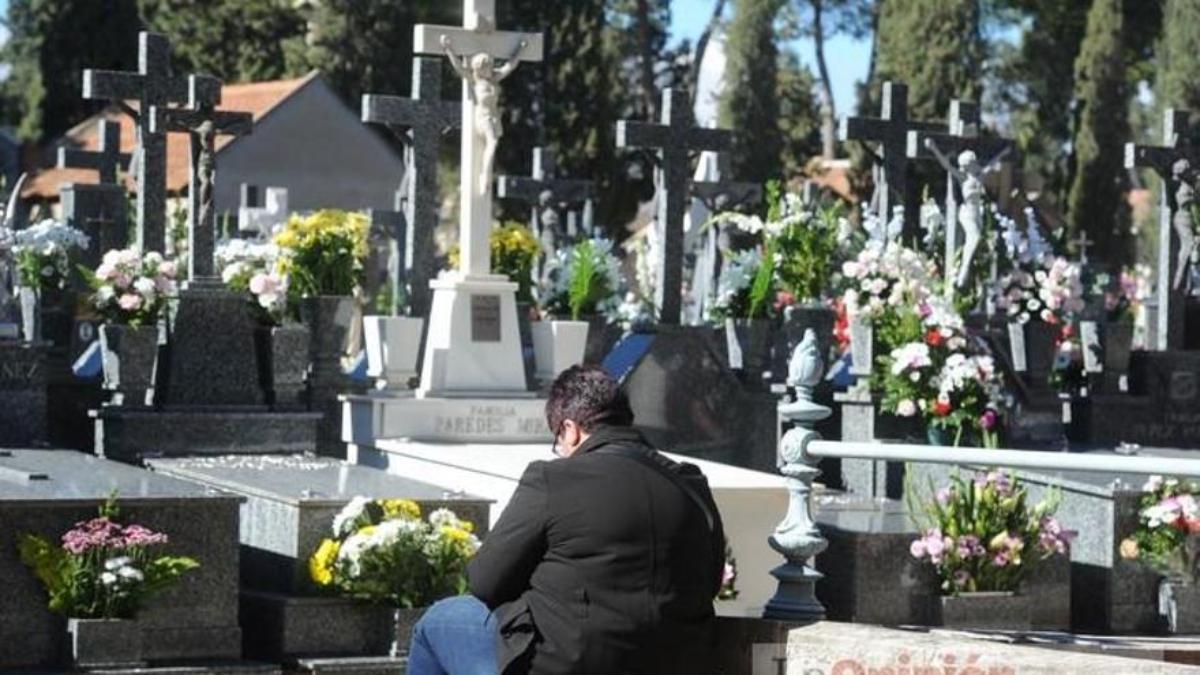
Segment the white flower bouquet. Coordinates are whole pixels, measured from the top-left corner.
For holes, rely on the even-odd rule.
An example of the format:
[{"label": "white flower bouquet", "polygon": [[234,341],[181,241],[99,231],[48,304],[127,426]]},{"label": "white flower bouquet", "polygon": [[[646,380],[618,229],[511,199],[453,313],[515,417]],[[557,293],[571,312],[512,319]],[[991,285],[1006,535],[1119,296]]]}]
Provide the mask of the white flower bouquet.
[{"label": "white flower bouquet", "polygon": [[21,286],[37,289],[64,288],[70,275],[70,253],[75,249],[87,249],[90,244],[89,237],[80,231],[54,219],[46,219],[14,234],[11,248],[16,261]]},{"label": "white flower bouquet", "polygon": [[177,288],[177,264],[152,251],[142,255],[136,248],[113,250],[106,252],[100,266],[93,272],[87,271],[88,280],[94,291],[90,301],[106,322],[136,327],[155,323],[159,315],[169,300],[175,296]]},{"label": "white flower bouquet", "polygon": [[223,281],[230,289],[248,294],[265,323],[279,324],[287,312],[288,304],[289,276],[281,271],[285,266],[280,264],[284,254],[280,247],[273,242],[262,242],[233,238],[221,242],[216,249],[216,262]]},{"label": "white flower bouquet", "polygon": [[1073,317],[1084,309],[1084,292],[1080,266],[1060,257],[1046,259],[1044,265],[1033,270],[1017,268],[999,280],[1001,292],[996,305],[1006,311],[1010,319],[1022,324],[1036,320],[1051,324],[1068,323]]},{"label": "white flower bouquet", "polygon": [[409,500],[371,500],[357,496],[333,520],[331,537],[323,540],[309,560],[310,577],[319,587],[333,589],[348,596],[403,608],[423,607],[441,598],[464,593],[467,587],[466,564],[480,546],[471,523],[461,520],[448,509],[436,509],[423,520],[419,505]]}]

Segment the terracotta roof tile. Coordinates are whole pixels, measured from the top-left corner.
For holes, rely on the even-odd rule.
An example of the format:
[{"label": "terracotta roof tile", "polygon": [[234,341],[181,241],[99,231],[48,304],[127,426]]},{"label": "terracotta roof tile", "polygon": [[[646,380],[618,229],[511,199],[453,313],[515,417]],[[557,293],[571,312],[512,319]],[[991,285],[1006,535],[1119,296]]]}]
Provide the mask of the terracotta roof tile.
[{"label": "terracotta roof tile", "polygon": [[[302,78],[254,83],[227,85],[222,88],[221,110],[252,112],[256,123],[293,94],[318,76],[315,71]],[[66,132],[53,146],[97,150],[100,144],[96,126],[100,120],[105,119],[119,123],[121,130],[121,152],[132,153],[136,145],[136,135],[132,119],[114,106],[104,110]],[[21,193],[24,199],[57,199],[61,185],[68,182],[94,184],[99,180],[92,170],[47,168],[30,177]],[[190,157],[187,134],[170,133],[167,142],[167,188],[169,192],[178,192],[186,188],[188,182]],[[217,152],[236,139],[227,136],[219,136],[217,142]],[[126,175],[127,187],[132,191],[134,187],[133,177]]]}]

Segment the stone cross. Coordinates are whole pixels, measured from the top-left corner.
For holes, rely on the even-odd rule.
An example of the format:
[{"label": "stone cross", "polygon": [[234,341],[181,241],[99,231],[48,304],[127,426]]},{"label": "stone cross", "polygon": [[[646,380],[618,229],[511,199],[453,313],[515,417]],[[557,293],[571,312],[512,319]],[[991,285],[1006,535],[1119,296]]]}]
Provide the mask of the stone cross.
[{"label": "stone cross", "polygon": [[726,179],[732,172],[729,163],[728,153],[716,153],[719,179],[714,181],[693,181],[691,188],[692,196],[703,204],[709,211],[716,213],[745,206],[758,205],[762,199],[762,184],[756,183],[738,182]]},{"label": "stone cross", "polygon": [[1174,286],[1173,281],[1180,268],[1179,256],[1180,242],[1174,232],[1173,217],[1176,205],[1174,195],[1176,188],[1173,167],[1181,159],[1189,161],[1192,166],[1200,167],[1200,149],[1192,146],[1189,137],[1188,111],[1169,109],[1164,112],[1163,127],[1163,146],[1145,146],[1127,142],[1125,148],[1125,167],[1129,169],[1148,167],[1154,170],[1161,180],[1159,215],[1159,251],[1157,289],[1157,317],[1151,332],[1153,339],[1150,348],[1157,350],[1183,349],[1184,332],[1185,292]]},{"label": "stone cross", "polygon": [[[86,69],[83,74],[83,98],[113,101],[136,121],[138,133],[138,148],[133,161],[133,169],[137,182],[137,202],[138,244],[143,250],[163,252],[165,248],[166,194],[166,135],[151,129],[151,116],[144,113],[154,107],[164,108],[171,104],[183,104],[188,102],[188,82],[187,78],[171,76],[169,65],[169,43],[166,36],[142,31],[139,35],[139,67],[137,73]],[[128,105],[127,101],[137,101],[137,109]]]},{"label": "stone cross", "polygon": [[[395,315],[405,308],[400,301],[407,300],[408,309],[414,316],[410,285],[414,287],[412,275],[412,263],[409,255],[410,243],[413,239],[404,208],[405,198],[403,188],[394,194],[394,209],[370,209],[368,215],[370,220],[371,252],[375,255],[378,238],[385,238],[387,242],[386,282],[391,294],[391,306],[387,309],[390,314]],[[378,291],[379,284],[369,276],[379,268],[378,264],[372,265],[373,261],[368,260],[368,286],[374,283],[375,287],[368,287],[368,294]],[[420,284],[428,291],[427,278],[426,283]],[[432,248],[429,255],[432,257]]]},{"label": "stone cross", "polygon": [[57,168],[72,168],[97,170],[100,184],[115,184],[117,180],[117,170],[119,166],[128,164],[132,156],[120,152],[120,124],[107,120],[101,120],[98,124],[99,147],[96,151],[59,147],[57,155]]},{"label": "stone cross", "polygon": [[[463,0],[464,27],[455,27],[419,24],[414,27],[414,51],[419,54],[448,54],[457,70],[464,68],[464,60],[470,68],[463,73],[461,117],[462,138],[460,172],[461,217],[460,244],[460,274],[464,277],[485,277],[491,274],[489,237],[492,224],[492,199],[491,180],[481,180],[482,175],[490,172],[490,156],[500,135],[498,109],[498,80],[509,72],[519,62],[540,62],[543,57],[543,39],[540,33],[503,32],[496,29],[495,0]],[[495,58],[508,59],[499,69],[493,65]]]},{"label": "stone cross", "polygon": [[617,123],[617,146],[621,148],[651,148],[659,151],[657,226],[663,236],[657,263],[660,279],[656,298],[660,323],[676,325],[681,321],[684,242],[684,216],[687,209],[691,176],[691,153],[705,150],[728,151],[733,144],[733,133],[725,130],[696,127],[689,97],[683,91],[666,88],[662,94],[660,124],[622,120]]},{"label": "stone cross", "polygon": [[[948,131],[941,131],[914,129],[907,133],[906,156],[912,160],[934,160],[935,155],[931,146],[948,158],[956,158],[964,151],[973,151],[984,166],[990,164],[991,160],[1013,151],[1015,145],[1011,140],[999,138],[984,138],[978,136],[979,110],[975,104],[953,99],[948,116]],[[945,221],[945,233],[944,266],[947,282],[947,293],[953,292],[956,261],[959,250],[959,211],[954,178],[948,175],[944,217]]]},{"label": "stone cross", "polygon": [[910,121],[908,117],[907,85],[902,83],[884,82],[882,90],[881,114],[879,118],[857,117],[842,118],[839,127],[839,137],[843,142],[853,140],[878,142],[880,149],[879,161],[881,169],[877,215],[884,220],[890,218],[893,192],[904,207],[904,224],[903,241],[909,243],[917,241],[920,237],[919,202],[911,192],[908,177],[908,132],[913,129],[927,131],[945,131],[941,124]]},{"label": "stone cross", "polygon": [[551,255],[562,240],[563,235],[573,239],[578,235],[568,225],[567,232],[563,232],[561,218],[563,212],[575,207],[584,208],[596,199],[596,186],[594,181],[562,178],[557,177],[557,163],[554,151],[536,146],[533,151],[532,176],[497,176],[497,197],[511,199],[530,205],[532,210],[532,224],[535,235],[542,244],[542,255]]},{"label": "stone cross", "polygon": [[[459,102],[441,100],[441,59],[418,57],[414,59],[411,98],[366,94],[362,98],[362,118],[363,122],[383,124],[395,130],[404,129],[406,169],[402,188],[404,200],[396,205],[398,214],[401,210],[406,224],[403,261],[398,270],[402,270],[404,278],[393,280],[393,288],[404,285],[410,315],[425,316],[428,312],[430,300],[429,280],[435,276],[435,233],[439,220],[438,174],[440,143],[446,132],[461,126],[462,116]],[[371,215],[394,221],[395,217],[387,216],[381,211]]]},{"label": "stone cross", "polygon": [[218,135],[240,136],[250,134],[253,128],[253,117],[250,113],[221,111],[214,110],[221,100],[221,83],[214,78],[194,75],[188,78],[188,109],[169,109],[154,107],[150,109],[152,133],[185,132],[189,134],[191,156],[189,186],[189,283],[195,285],[216,285],[221,283],[214,269],[214,258],[216,213],[214,196],[215,182],[215,142]]},{"label": "stone cross", "polygon": [[1087,265],[1089,261],[1088,254],[1089,248],[1096,243],[1094,240],[1089,239],[1086,232],[1081,232],[1078,238],[1074,241],[1080,258],[1079,260],[1082,265]]}]

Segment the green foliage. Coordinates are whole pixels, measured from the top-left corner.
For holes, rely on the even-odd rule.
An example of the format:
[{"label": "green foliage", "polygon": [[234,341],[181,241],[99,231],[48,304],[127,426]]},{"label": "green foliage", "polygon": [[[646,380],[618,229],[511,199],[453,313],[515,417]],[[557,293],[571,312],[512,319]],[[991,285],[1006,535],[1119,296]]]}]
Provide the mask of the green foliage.
[{"label": "green foliage", "polygon": [[147,29],[166,34],[171,40],[175,71],[180,73],[201,72],[215,76],[226,82],[246,82],[272,80],[303,74],[302,62],[288,63],[288,54],[302,49],[306,26],[303,17],[290,0],[221,0],[202,2],[183,0],[136,0]]},{"label": "green foliage", "polygon": [[585,309],[591,309],[608,294],[602,269],[598,263],[595,243],[591,240],[584,240],[575,247],[569,262],[569,304],[572,320],[579,320]]},{"label": "green foliage", "polygon": [[129,70],[137,68],[137,30],[140,25],[135,0],[110,0],[103,2],[64,2],[60,0],[9,0],[6,27],[11,35],[0,50],[0,59],[12,68],[0,87],[5,121],[16,127],[18,136],[23,140],[42,142],[61,134],[96,108],[98,104],[81,99],[81,71],[86,68]]},{"label": "green foliage", "polygon": [[839,251],[838,235],[840,224],[844,217],[844,204],[838,201],[819,208],[807,218],[787,224],[777,239],[780,258],[778,274],[781,290],[792,295],[796,302],[804,303],[819,301],[828,297],[832,289],[832,282]]},{"label": "green foliage", "polygon": [[779,177],[782,172],[783,133],[780,128],[779,53],[776,43],[775,24],[783,4],[782,0],[736,0],[726,42],[727,62],[725,77],[726,84],[720,105],[720,126],[733,130],[739,136],[730,156],[735,174],[745,180],[760,182]]},{"label": "green foliage", "polygon": [[367,249],[368,218],[363,213],[329,209],[316,212],[308,216],[293,215],[280,233],[276,235],[275,242],[284,252],[282,271],[292,278],[289,292],[300,297],[311,297],[323,295],[351,295],[362,285]]},{"label": "green foliage", "polygon": [[777,240],[772,237],[765,242],[762,262],[755,274],[749,292],[749,305],[747,319],[765,318],[772,305],[775,293],[775,261],[777,256],[778,246]]},{"label": "green foliage", "polygon": [[[943,119],[952,99],[978,100],[982,81],[982,69],[987,47],[981,31],[981,9],[978,0],[921,0],[906,2],[881,2],[878,27],[875,84],[890,80],[909,84],[909,118],[922,120]],[[877,102],[866,109],[877,110]]]},{"label": "green foliage", "polygon": [[1158,51],[1160,68],[1158,72],[1156,86],[1156,102],[1160,107],[1200,111],[1200,81],[1196,76],[1200,71],[1200,21],[1200,0],[1165,0],[1161,40]]},{"label": "green foliage", "polygon": [[[363,93],[380,93],[407,96],[410,91],[413,51],[413,27],[415,23],[461,24],[461,3],[441,0],[414,0],[403,2],[364,2],[360,0],[321,0],[312,3],[308,20],[311,26],[304,45],[289,55],[288,69],[295,71],[318,69],[344,99],[356,108]],[[459,92],[458,82],[446,77],[447,92]]]},{"label": "green foliage", "polygon": [[1127,113],[1132,90],[1126,80],[1126,67],[1122,33],[1124,26],[1121,0],[1095,0],[1088,15],[1087,31],[1075,64],[1075,97],[1082,109],[1074,139],[1075,173],[1068,200],[1068,222],[1072,236],[1085,231],[1097,244],[1096,258],[1120,263],[1129,254],[1127,205],[1122,197],[1121,179],[1123,175],[1124,144],[1130,133]]},{"label": "green foliage", "polygon": [[820,105],[814,93],[815,87],[814,77],[795,52],[788,50],[780,54],[776,89],[779,108],[779,117],[776,123],[782,136],[781,156],[783,176],[788,177],[799,175],[805,168],[810,158],[821,152],[820,124]]}]

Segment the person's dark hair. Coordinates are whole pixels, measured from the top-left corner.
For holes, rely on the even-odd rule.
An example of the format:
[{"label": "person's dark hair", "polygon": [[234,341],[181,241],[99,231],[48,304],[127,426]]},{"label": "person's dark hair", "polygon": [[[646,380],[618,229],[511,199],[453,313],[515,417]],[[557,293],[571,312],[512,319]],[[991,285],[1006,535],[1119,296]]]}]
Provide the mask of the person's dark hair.
[{"label": "person's dark hair", "polygon": [[591,432],[597,425],[632,426],[634,416],[627,397],[612,377],[599,366],[575,365],[562,372],[551,385],[545,409],[547,422],[552,432],[557,431],[565,420],[573,420],[586,432]]}]

